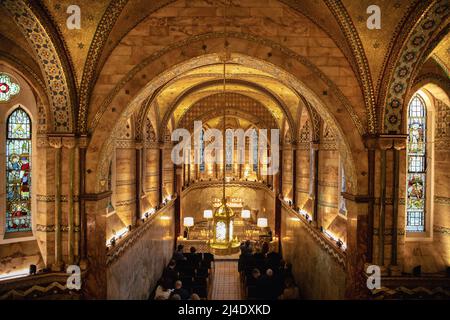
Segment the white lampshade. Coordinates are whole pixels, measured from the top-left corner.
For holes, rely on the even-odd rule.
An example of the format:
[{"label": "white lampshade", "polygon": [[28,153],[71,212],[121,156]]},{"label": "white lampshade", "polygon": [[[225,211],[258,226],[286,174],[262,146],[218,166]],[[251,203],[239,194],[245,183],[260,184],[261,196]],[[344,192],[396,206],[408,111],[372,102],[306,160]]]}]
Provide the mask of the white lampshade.
[{"label": "white lampshade", "polygon": [[257,226],[261,228],[264,228],[268,226],[268,222],[267,218],[258,218],[257,222]]},{"label": "white lampshade", "polygon": [[192,217],[185,217],[184,219],[184,223],[183,223],[185,227],[192,227],[194,224],[194,218]]},{"label": "white lampshade", "polygon": [[243,209],[241,212],[241,216],[243,219],[247,219],[250,218],[251,215],[250,210],[246,209]]},{"label": "white lampshade", "polygon": [[205,219],[209,219],[213,217],[213,211],[209,209],[205,210],[204,209],[203,216]]}]

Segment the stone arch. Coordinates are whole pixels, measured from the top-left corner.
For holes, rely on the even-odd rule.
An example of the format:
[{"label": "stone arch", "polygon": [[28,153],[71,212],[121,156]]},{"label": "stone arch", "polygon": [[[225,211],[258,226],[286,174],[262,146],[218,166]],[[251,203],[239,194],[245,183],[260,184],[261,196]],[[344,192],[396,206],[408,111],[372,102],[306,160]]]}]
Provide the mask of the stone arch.
[{"label": "stone arch", "polygon": [[442,96],[448,102],[450,98],[450,84],[447,77],[446,79],[444,76],[432,73],[426,73],[416,78],[406,99],[408,102],[412,96],[419,90],[423,87],[428,86],[432,86],[435,88],[430,90],[435,97]]},{"label": "stone arch", "polygon": [[377,129],[377,119],[375,109],[375,99],[374,88],[367,58],[360,38],[351,18],[348,13],[344,5],[341,1],[334,1],[326,0],[325,3],[336,18],[349,43],[355,61],[357,70],[356,74],[363,90],[366,109],[368,119],[367,120],[367,129],[368,133],[375,133]]},{"label": "stone arch", "polygon": [[46,134],[48,129],[47,124],[52,122],[52,116],[50,111],[48,97],[45,93],[45,85],[36,73],[24,63],[21,60],[11,56],[4,52],[0,52],[0,64],[3,62],[10,67],[15,70],[18,74],[22,76],[23,78],[31,88],[35,96],[38,110],[37,128],[37,134]]},{"label": "stone arch", "polygon": [[[261,92],[266,95],[281,107],[287,119],[289,126],[291,130],[295,130],[296,126],[295,122],[287,107],[284,102],[277,98],[273,92],[268,89],[256,84],[241,80],[237,79],[232,79],[227,81],[227,84],[241,84],[245,86],[249,86]],[[201,87],[205,87],[220,84],[223,80],[212,80],[210,81],[201,83],[200,85],[191,88],[184,92],[178,97],[173,105],[169,109],[165,114],[160,125],[161,129],[162,128],[166,127],[169,120],[173,112],[177,107],[179,103],[183,99],[191,93],[197,91]],[[162,132],[162,129],[159,130]]]},{"label": "stone arch", "polygon": [[[168,80],[173,77],[199,65],[213,62],[217,64],[218,58],[216,55],[207,55],[193,58],[177,65],[161,74],[149,83],[144,83],[139,88],[146,87],[136,93],[134,101],[129,97],[121,95],[113,98],[110,103],[116,106],[123,106],[120,113],[109,111],[107,117],[99,117],[99,124],[93,133],[93,137],[90,145],[88,149],[88,157],[93,157],[102,161],[104,152],[106,149],[102,147],[103,141],[107,140],[113,123],[117,122],[119,117],[126,117],[133,113],[145,99],[145,92],[152,92]],[[235,54],[237,60],[244,64],[249,64],[267,71],[277,74],[278,78],[284,78],[287,83],[294,84],[294,89],[298,91],[310,101],[314,108],[319,109],[325,118],[329,118],[331,123],[338,123],[347,122],[348,127],[355,127],[355,124],[345,116],[338,122],[335,117],[338,114],[331,115],[324,106],[330,104],[329,100],[324,102],[316,94],[300,84],[301,82],[295,77],[270,63],[239,54]],[[345,146],[346,152],[350,154],[352,148],[360,149],[362,153],[363,148],[360,136],[356,134],[359,130],[353,130],[347,134],[351,139],[341,141]],[[353,174],[349,179],[354,181],[353,186],[356,187],[357,179],[355,163],[351,160],[353,156],[346,157],[352,170],[347,170]],[[147,67],[159,74],[166,66],[160,62],[156,64],[151,64]],[[99,185],[94,180],[100,181],[101,177],[101,173],[97,170],[98,179],[92,176],[93,180],[91,186]],[[175,57],[180,57],[182,61],[187,60],[176,53],[171,53],[171,58]],[[342,129],[338,129],[340,136],[344,137]],[[140,80],[139,73],[135,73],[136,80]],[[363,177],[360,177],[361,183],[365,183]],[[191,53],[195,56],[195,51]],[[106,123],[100,123],[101,120]],[[232,39],[230,42],[233,46]],[[342,108],[339,112],[343,112]],[[110,106],[108,105],[105,110]]]},{"label": "stone arch", "polygon": [[69,133],[73,131],[74,127],[74,113],[72,108],[75,103],[70,76],[70,72],[64,63],[64,57],[58,51],[58,46],[54,42],[51,35],[41,21],[46,21],[37,16],[30,6],[21,0],[16,1],[10,0],[6,0],[1,3],[12,16],[15,22],[22,32],[33,49],[39,61],[41,69],[46,81],[46,87],[49,98],[51,112],[53,121],[49,131],[63,133]]},{"label": "stone arch", "polygon": [[383,124],[382,132],[389,133],[401,133],[405,130],[405,126],[402,120],[406,103],[406,98],[413,78],[417,70],[422,64],[425,58],[425,52],[430,50],[430,43],[433,39],[436,32],[439,32],[441,26],[445,23],[449,10],[448,3],[444,0],[431,3],[422,16],[417,22],[406,40],[394,64],[389,76],[385,96],[381,101],[383,101],[384,111],[382,115],[383,121],[379,122]]}]

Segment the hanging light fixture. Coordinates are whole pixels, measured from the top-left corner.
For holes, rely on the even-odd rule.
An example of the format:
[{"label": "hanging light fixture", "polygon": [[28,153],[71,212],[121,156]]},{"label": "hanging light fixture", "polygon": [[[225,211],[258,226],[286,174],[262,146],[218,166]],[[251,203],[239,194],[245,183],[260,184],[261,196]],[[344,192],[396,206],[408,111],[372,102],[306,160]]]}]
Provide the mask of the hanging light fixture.
[{"label": "hanging light fixture", "polygon": [[251,217],[251,213],[250,210],[246,209],[243,209],[241,212],[241,218],[245,219],[249,219]]},{"label": "hanging light fixture", "polygon": [[257,226],[260,228],[266,228],[268,226],[268,222],[267,218],[258,218],[257,222]]},{"label": "hanging light fixture", "polygon": [[233,234],[234,212],[227,203],[226,196],[226,190],[225,186],[226,182],[226,111],[227,104],[226,93],[226,63],[230,58],[230,54],[227,49],[228,45],[226,26],[226,4],[224,10],[224,53],[222,57],[223,65],[223,119],[222,162],[223,166],[222,197],[221,205],[215,210],[213,217],[213,235],[209,242],[211,247],[216,250],[216,253],[220,253],[227,254],[232,253],[231,249],[240,247],[237,239],[233,238]]}]

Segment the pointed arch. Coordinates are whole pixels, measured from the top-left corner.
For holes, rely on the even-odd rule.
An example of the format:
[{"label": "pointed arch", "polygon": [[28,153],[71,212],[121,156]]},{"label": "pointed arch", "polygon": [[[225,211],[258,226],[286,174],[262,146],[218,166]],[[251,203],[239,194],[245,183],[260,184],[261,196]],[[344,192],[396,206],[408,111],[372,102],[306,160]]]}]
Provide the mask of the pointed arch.
[{"label": "pointed arch", "polygon": [[46,81],[45,81],[50,103],[50,108],[53,115],[53,126],[50,130],[54,132],[68,133],[73,131],[74,127],[74,114],[72,108],[76,99],[74,93],[73,79],[70,76],[70,67],[64,56],[58,52],[58,46],[52,39],[51,35],[46,28],[40,21],[46,21],[46,19],[39,18],[32,9],[31,7],[21,0],[6,0],[1,3],[11,15],[15,22],[30,44],[38,58],[39,64]]}]

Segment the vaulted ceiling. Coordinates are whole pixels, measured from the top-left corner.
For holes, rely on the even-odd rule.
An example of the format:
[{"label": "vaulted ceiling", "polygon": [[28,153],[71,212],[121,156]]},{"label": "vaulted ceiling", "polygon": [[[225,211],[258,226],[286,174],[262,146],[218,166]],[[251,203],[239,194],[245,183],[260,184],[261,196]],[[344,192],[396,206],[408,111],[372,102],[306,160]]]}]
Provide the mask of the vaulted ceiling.
[{"label": "vaulted ceiling", "polygon": [[[372,1],[288,0],[261,0],[257,1],[223,0],[196,0],[184,1],[162,0],[117,0],[77,1],[81,11],[81,30],[66,28],[66,21],[70,14],[65,11],[74,2],[70,0],[43,0],[39,2],[24,1],[41,19],[44,27],[60,46],[59,52],[66,53],[76,92],[82,103],[89,100],[89,95],[102,68],[111,54],[131,31],[137,36],[151,31],[136,28],[151,15],[157,32],[161,31],[159,24],[165,22],[169,29],[173,18],[198,14],[198,24],[205,23],[210,15],[214,25],[220,25],[219,17],[223,14],[223,5],[228,4],[227,14],[231,25],[238,22],[243,13],[264,19],[255,20],[254,28],[266,34],[269,39],[289,48],[292,39],[271,34],[272,25],[279,24],[299,34],[311,35],[314,31],[298,23],[290,12],[296,12],[310,20],[332,39],[352,68],[362,87],[366,85],[373,86],[373,97],[377,97],[385,75],[389,70],[388,57],[398,53],[393,48],[406,39],[415,24],[434,1],[404,1],[381,0],[376,2],[381,10],[381,29],[369,30],[366,24],[369,15],[366,10]],[[276,79],[261,72],[240,67],[230,67],[230,89],[244,93],[250,97],[261,100],[278,121],[283,117],[280,107],[264,92],[245,83],[257,83],[285,103],[288,108],[295,108],[299,103],[299,98],[289,87],[280,86]],[[210,83],[185,96],[178,103],[173,116],[176,123],[189,106],[210,93],[220,90],[220,83],[213,83],[221,78],[221,65],[215,65],[192,71],[170,84],[158,98],[157,103],[165,106],[172,105],[180,94],[204,82]],[[0,26],[0,52],[3,56],[12,55],[36,74],[40,74],[39,63],[34,50],[5,7],[0,5],[0,15],[2,19]],[[429,54],[429,62],[438,66],[448,77],[450,44],[448,33]],[[200,25],[193,24],[178,32],[195,34],[195,28]],[[365,64],[368,69],[368,79],[361,75]],[[286,14],[281,19],[276,13],[281,10]],[[441,30],[449,24],[448,14]],[[378,106],[385,101],[377,101]]]}]

